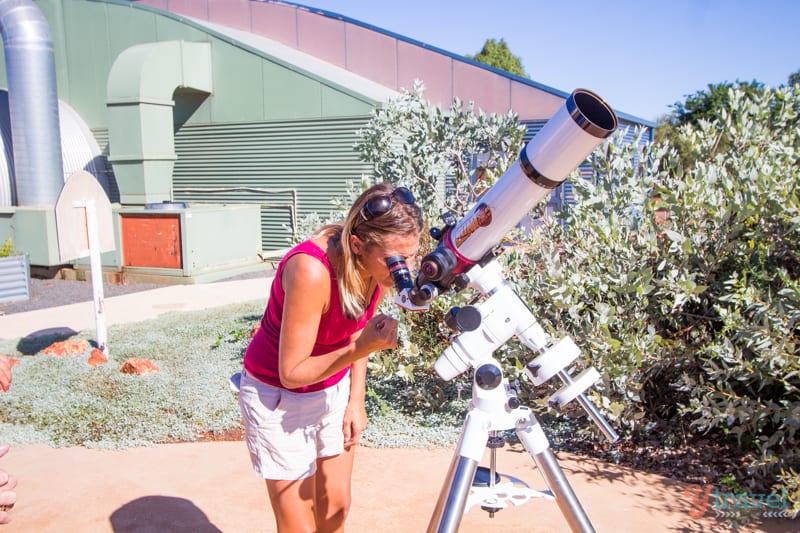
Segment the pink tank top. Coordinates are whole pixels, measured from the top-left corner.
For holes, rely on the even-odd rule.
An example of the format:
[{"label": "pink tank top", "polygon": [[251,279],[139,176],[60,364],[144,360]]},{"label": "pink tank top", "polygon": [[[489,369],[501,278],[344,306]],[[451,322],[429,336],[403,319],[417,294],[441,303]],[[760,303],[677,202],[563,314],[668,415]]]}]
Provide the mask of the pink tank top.
[{"label": "pink tank top", "polygon": [[[331,283],[331,291],[329,309],[321,317],[316,339],[310,356],[317,356],[348,346],[352,334],[362,329],[370,318],[374,316],[380,297],[380,287],[376,290],[371,302],[363,317],[357,320],[351,320],[345,317],[342,310],[337,282],[333,269],[325,252],[310,240],[299,244],[290,250],[279,263],[272,285],[268,302],[258,330],[248,346],[244,358],[244,366],[247,373],[261,381],[276,387],[285,388],[280,382],[278,364],[278,349],[285,296],[281,281],[287,259],[300,252],[317,258],[329,272]],[[313,392],[333,386],[343,379],[350,367],[348,367],[320,382],[290,390],[294,392]]]}]

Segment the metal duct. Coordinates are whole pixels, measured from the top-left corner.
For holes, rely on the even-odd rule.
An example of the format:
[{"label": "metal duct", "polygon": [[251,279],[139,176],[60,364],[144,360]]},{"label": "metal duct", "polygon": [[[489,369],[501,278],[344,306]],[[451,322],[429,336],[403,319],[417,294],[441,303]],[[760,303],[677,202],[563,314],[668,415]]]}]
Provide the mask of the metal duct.
[{"label": "metal duct", "polygon": [[206,42],[162,41],[135,45],[121,52],[111,67],[107,83],[107,103],[109,126],[109,154],[108,161],[112,164],[122,204],[148,204],[172,200],[172,173],[176,157],[174,145],[173,95],[178,88],[208,95],[212,93],[211,44]]},{"label": "metal duct", "polygon": [[0,28],[5,49],[6,70],[9,87],[9,104],[13,148],[14,176],[12,183],[12,196],[16,196],[16,206],[43,206],[54,205],[62,188],[64,179],[63,174],[53,45],[47,21],[42,13],[32,0],[0,0]]}]

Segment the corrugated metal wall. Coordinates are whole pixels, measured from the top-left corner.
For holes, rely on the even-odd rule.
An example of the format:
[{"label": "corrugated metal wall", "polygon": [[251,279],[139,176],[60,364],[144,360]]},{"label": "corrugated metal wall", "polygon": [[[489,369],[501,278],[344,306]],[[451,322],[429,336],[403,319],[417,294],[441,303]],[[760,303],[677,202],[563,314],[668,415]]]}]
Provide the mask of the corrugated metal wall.
[{"label": "corrugated metal wall", "polygon": [[358,154],[353,148],[357,133],[370,117],[349,118],[296,121],[227,123],[183,126],[175,135],[176,162],[173,177],[173,196],[176,201],[226,203],[258,203],[262,205],[262,245],[264,252],[286,249],[291,232],[284,227],[293,227],[298,217],[315,212],[324,217],[334,208],[330,200],[345,194],[347,182],[370,172],[370,166],[360,161]]},{"label": "corrugated metal wall", "polygon": [[[17,301],[30,299],[31,295],[29,263],[28,255],[16,255],[12,256],[0,258],[0,303]],[[1,248],[4,243],[0,243]]]},{"label": "corrugated metal wall", "polygon": [[108,145],[109,141],[108,129],[95,128],[90,130],[97,143],[104,160],[101,166],[105,174],[109,189],[109,198],[112,203],[120,203],[120,198],[119,189],[115,178],[112,165],[106,160],[109,153]]}]

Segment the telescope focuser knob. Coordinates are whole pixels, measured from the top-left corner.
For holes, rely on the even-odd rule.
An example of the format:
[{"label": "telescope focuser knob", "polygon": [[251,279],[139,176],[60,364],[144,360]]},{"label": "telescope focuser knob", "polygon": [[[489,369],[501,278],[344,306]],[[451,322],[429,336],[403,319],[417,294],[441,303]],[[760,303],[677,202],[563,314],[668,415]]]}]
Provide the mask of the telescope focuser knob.
[{"label": "telescope focuser knob", "polygon": [[438,228],[431,228],[429,232],[430,236],[435,240],[437,241],[441,241],[443,234],[444,236],[444,232],[442,229]]},{"label": "telescope focuser knob", "polygon": [[481,323],[481,316],[479,310],[473,306],[466,306],[462,307],[453,307],[445,317],[445,324],[453,331],[464,332],[473,331],[479,327]]},{"label": "telescope focuser knob", "polygon": [[453,283],[457,291],[465,290],[469,285],[470,281],[468,277],[464,274],[458,274],[454,279]]}]

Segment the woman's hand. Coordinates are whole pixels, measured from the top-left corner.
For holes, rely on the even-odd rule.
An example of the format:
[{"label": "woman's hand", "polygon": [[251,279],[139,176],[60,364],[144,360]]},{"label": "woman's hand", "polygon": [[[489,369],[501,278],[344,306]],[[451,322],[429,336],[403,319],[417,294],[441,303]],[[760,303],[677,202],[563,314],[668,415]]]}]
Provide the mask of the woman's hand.
[{"label": "woman's hand", "polygon": [[369,353],[385,349],[397,347],[397,330],[398,324],[397,320],[384,314],[378,314],[368,321],[356,340],[356,345],[359,351],[365,351]]},{"label": "woman's hand", "polygon": [[347,406],[344,416],[343,424],[344,444],[345,449],[358,444],[360,439],[360,435],[366,427],[367,423],[367,417],[364,403],[357,401],[350,401]]}]

